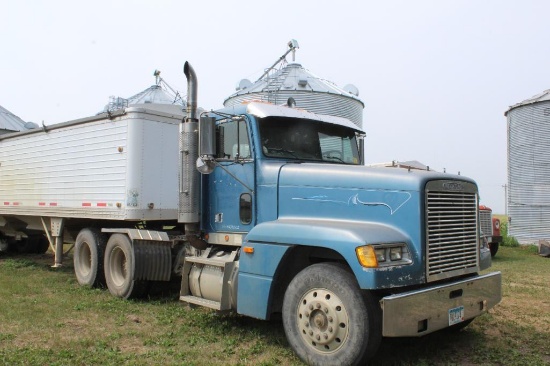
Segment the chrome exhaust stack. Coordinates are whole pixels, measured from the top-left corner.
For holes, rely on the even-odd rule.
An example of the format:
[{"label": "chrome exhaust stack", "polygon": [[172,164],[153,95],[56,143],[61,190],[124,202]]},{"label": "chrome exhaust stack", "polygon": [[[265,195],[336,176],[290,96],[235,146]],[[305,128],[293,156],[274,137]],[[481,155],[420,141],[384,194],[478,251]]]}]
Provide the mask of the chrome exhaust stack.
[{"label": "chrome exhaust stack", "polygon": [[195,168],[196,161],[198,157],[198,138],[197,95],[198,86],[196,74],[190,63],[186,62],[184,66],[184,73],[187,79],[187,100],[186,115],[180,124],[180,134],[179,143],[180,159],[179,182],[179,193],[178,222],[183,223],[199,223],[199,199],[200,189],[199,185],[200,179],[200,175]]}]

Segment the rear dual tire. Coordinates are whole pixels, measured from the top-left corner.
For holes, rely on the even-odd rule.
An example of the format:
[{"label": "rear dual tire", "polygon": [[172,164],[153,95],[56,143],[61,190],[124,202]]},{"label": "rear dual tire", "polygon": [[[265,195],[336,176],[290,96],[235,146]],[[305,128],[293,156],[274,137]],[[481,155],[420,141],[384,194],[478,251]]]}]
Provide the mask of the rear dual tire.
[{"label": "rear dual tire", "polygon": [[12,248],[15,248],[16,252],[23,254],[44,254],[48,250],[49,246],[48,239],[42,234],[32,234],[27,237],[22,239],[18,241],[13,240]]},{"label": "rear dual tire", "polygon": [[81,230],[78,235],[75,242],[73,258],[74,270],[78,283],[83,286],[100,287],[105,285],[105,277],[103,267],[105,249],[107,240],[105,235],[99,229],[87,228]]},{"label": "rear dual tire", "polygon": [[149,285],[149,281],[139,281],[135,280],[135,262],[134,251],[130,240],[127,235],[116,233],[111,235],[107,243],[104,263],[106,284],[111,294],[124,299],[140,297],[147,293]]}]

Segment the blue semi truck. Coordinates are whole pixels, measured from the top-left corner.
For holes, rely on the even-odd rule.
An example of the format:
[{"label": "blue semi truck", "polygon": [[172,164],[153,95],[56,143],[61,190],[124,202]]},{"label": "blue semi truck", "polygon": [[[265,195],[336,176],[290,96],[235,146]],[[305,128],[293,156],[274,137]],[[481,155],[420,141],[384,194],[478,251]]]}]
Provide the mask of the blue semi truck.
[{"label": "blue semi truck", "polygon": [[[193,245],[202,254],[186,257],[183,269],[181,300],[264,319],[281,312],[288,341],[300,358],[310,364],[358,364],[374,355],[382,337],[419,336],[450,327],[458,330],[501,300],[501,273],[479,274],[491,254],[480,239],[477,186],[473,180],[459,176],[422,171],[362,167],[359,139],[365,134],[344,118],[319,115],[288,107],[252,102],[244,105],[204,114],[199,123],[200,136],[198,166],[202,173],[200,206],[202,242]],[[194,71],[186,63],[186,74],[193,90]]]},{"label": "blue semi truck", "polygon": [[[197,106],[197,76],[188,62],[183,69],[189,82],[186,114],[156,106],[129,107],[124,110],[70,122],[46,129],[0,137],[4,183],[0,188],[0,242],[7,246],[27,245],[44,233],[56,255],[56,265],[61,265],[63,243],[74,242],[74,270],[80,284],[90,286],[105,283],[112,294],[124,298],[143,295],[153,283],[181,277],[180,301],[261,319],[280,316],[290,346],[304,362],[314,365],[358,365],[374,355],[383,337],[417,337],[447,328],[460,329],[501,301],[501,273],[480,274],[490,263],[490,253],[481,240],[477,183],[465,177],[427,171],[364,167],[362,153],[363,130],[344,118],[316,114],[290,106],[253,102],[215,111],[199,113]],[[42,169],[36,169],[33,186],[24,177],[25,166],[12,167],[8,151],[28,140],[33,147],[45,146],[45,152],[36,154]],[[60,149],[60,154],[78,154],[79,165],[62,172],[64,184],[45,183],[61,174],[49,171],[45,156],[55,154],[47,142],[52,141],[58,146],[74,135],[71,149]]]}]

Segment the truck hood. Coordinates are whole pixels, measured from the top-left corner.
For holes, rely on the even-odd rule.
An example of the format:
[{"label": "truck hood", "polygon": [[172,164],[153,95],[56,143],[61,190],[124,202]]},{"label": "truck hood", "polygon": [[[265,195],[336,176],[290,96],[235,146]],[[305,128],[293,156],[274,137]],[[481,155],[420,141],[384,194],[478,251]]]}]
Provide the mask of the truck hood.
[{"label": "truck hood", "polygon": [[[418,218],[418,209],[423,206],[420,192],[424,190],[425,185],[429,180],[462,181],[474,182],[462,176],[434,172],[396,168],[386,168],[329,164],[305,164],[287,164],[281,167],[279,174],[278,186],[279,196],[279,217],[322,217],[334,219],[363,220],[369,217],[378,222],[384,216],[392,216],[400,212],[405,213],[407,206],[416,211],[408,213]],[[357,213],[358,208],[362,213]]]}]

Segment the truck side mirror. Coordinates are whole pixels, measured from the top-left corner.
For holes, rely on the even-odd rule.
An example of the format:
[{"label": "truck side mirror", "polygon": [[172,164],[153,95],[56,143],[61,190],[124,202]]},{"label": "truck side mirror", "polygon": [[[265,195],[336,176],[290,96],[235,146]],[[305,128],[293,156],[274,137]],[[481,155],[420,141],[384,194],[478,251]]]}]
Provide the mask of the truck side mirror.
[{"label": "truck side mirror", "polygon": [[196,163],[197,170],[202,174],[211,174],[215,167],[214,159],[216,154],[215,131],[215,117],[201,117],[199,124],[199,156]]},{"label": "truck side mirror", "polygon": [[201,117],[199,125],[199,156],[207,156],[214,157],[216,154],[216,150],[215,135],[216,137],[215,128],[215,117]]}]

